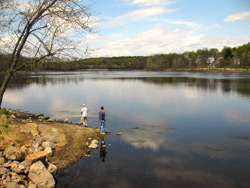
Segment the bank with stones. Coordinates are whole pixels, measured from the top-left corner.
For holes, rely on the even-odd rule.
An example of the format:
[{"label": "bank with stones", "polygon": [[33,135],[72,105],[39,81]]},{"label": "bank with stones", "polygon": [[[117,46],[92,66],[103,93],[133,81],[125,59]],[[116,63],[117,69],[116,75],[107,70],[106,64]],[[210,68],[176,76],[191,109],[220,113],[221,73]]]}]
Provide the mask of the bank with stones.
[{"label": "bank with stones", "polygon": [[[59,121],[54,118],[51,118],[40,113],[38,114],[33,114],[23,113],[16,111],[11,111],[10,119],[14,122],[11,128],[23,135],[22,138],[18,137],[19,141],[18,143],[14,141],[5,140],[0,142],[0,177],[1,181],[0,186],[5,187],[55,187],[55,178],[56,173],[68,167],[81,158],[90,155],[91,151],[98,148],[98,142],[101,138],[100,129],[88,127],[86,128],[72,123],[67,120],[61,120]],[[95,147],[93,148],[93,143],[95,143]]]}]

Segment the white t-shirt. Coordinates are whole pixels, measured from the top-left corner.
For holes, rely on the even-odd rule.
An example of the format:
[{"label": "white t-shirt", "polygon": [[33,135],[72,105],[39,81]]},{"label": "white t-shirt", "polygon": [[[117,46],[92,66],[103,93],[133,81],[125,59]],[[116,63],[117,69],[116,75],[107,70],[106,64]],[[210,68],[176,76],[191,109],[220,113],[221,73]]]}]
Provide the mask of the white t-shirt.
[{"label": "white t-shirt", "polygon": [[87,117],[87,107],[83,107],[81,110],[82,114],[83,117]]}]

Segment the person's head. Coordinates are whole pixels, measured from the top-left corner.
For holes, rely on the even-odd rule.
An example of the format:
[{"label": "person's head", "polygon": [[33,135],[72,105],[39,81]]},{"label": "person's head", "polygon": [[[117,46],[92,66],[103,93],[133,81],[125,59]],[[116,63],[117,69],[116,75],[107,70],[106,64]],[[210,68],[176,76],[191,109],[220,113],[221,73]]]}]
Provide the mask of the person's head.
[{"label": "person's head", "polygon": [[101,110],[105,109],[103,108],[105,107],[101,106]]},{"label": "person's head", "polygon": [[87,105],[84,104],[81,106],[85,107]]}]

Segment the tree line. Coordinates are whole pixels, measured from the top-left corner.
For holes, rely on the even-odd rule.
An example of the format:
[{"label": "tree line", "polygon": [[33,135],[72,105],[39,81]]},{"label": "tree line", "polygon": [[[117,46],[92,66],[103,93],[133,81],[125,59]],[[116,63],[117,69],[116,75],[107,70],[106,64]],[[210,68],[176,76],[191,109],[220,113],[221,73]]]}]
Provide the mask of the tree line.
[{"label": "tree line", "polygon": [[[52,57],[44,59],[42,63],[41,62],[25,67],[24,71],[71,71],[87,69],[106,69],[113,70],[111,69],[124,70],[141,70],[139,69],[148,70],[160,70],[186,68],[239,68],[250,69],[250,42],[248,43],[234,48],[228,47],[224,47],[220,52],[217,48],[208,49],[206,48],[202,49],[198,49],[195,53],[194,51],[181,53],[181,54],[174,53],[166,54],[160,54],[149,56],[134,56],[112,57],[108,57],[90,58],[71,61]],[[1,66],[1,71],[6,70],[7,63],[5,63],[9,57],[9,54],[0,54]],[[20,64],[24,63],[25,61],[29,61],[29,58],[25,57],[21,57]]]}]

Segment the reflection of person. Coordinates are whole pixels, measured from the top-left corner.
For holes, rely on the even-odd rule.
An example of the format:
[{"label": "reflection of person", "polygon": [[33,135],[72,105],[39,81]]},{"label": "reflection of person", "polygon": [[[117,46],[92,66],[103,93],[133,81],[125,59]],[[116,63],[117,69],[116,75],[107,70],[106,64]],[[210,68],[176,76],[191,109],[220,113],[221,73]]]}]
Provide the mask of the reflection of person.
[{"label": "reflection of person", "polygon": [[101,124],[101,134],[106,134],[104,133],[105,125],[105,118],[106,114],[104,110],[104,107],[102,106],[100,111],[99,112],[99,120]]},{"label": "reflection of person", "polygon": [[107,154],[106,149],[106,145],[105,144],[104,137],[101,142],[100,155],[100,159],[101,157],[102,162],[105,162],[106,154]]},{"label": "reflection of person", "polygon": [[82,114],[81,119],[81,123],[85,126],[87,126],[87,114],[88,110],[85,104],[83,104],[81,111],[81,116]]}]

